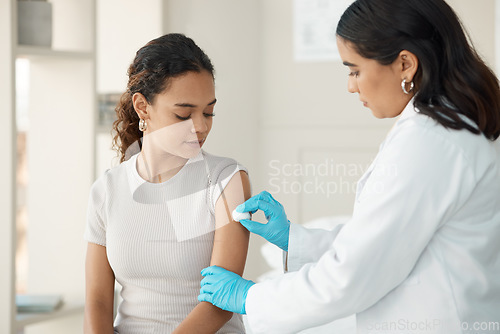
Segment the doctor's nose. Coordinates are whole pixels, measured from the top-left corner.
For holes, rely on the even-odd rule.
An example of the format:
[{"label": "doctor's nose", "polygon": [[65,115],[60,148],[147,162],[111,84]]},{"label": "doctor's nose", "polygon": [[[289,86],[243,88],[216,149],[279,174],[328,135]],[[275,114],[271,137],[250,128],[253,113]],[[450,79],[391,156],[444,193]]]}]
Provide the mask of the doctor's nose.
[{"label": "doctor's nose", "polygon": [[348,81],[348,85],[347,86],[348,92],[353,93],[359,93],[359,91],[356,79],[353,77],[349,77]]}]

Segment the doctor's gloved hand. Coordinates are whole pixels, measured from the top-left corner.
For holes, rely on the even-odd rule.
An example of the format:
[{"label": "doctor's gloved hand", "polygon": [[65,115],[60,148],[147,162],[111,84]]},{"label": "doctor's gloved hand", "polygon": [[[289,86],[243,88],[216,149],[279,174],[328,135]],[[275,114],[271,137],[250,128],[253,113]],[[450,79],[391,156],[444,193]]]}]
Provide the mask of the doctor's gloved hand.
[{"label": "doctor's gloved hand", "polygon": [[256,283],[242,278],[242,277],[232,272],[217,266],[211,266],[201,270],[201,275],[205,277],[201,281],[200,295],[197,297],[200,302],[205,301],[211,303],[215,306],[227,311],[242,314],[246,314],[245,305],[248,289]]},{"label": "doctor's gloved hand", "polygon": [[236,212],[250,212],[254,213],[259,209],[263,211],[268,221],[267,224],[264,224],[244,219],[239,221],[245,228],[251,232],[261,236],[270,242],[276,245],[284,251],[288,251],[288,246],[290,223],[282,205],[271,196],[266,190],[252,197],[236,208]]}]

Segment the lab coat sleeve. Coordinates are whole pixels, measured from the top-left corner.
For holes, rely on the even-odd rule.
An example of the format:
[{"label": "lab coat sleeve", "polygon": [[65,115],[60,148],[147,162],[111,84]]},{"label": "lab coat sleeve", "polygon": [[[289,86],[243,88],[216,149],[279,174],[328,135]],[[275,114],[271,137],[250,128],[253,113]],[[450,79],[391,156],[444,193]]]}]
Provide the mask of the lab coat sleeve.
[{"label": "lab coat sleeve", "polygon": [[329,249],[341,229],[343,225],[337,225],[333,230],[315,229],[309,229],[297,224],[291,224],[290,226],[288,251],[286,255],[286,267],[287,271],[297,271],[303,266],[308,263],[317,262],[322,255]]},{"label": "lab coat sleeve", "polygon": [[[404,281],[438,228],[461,207],[471,193],[476,181],[468,162],[462,151],[439,132],[416,126],[410,121],[397,128],[397,132],[379,153],[376,164],[363,189],[358,195],[352,219],[341,229],[326,252],[314,263],[305,264],[298,271],[287,273],[278,278],[253,285],[249,290],[246,301],[247,320],[253,333],[295,333],[306,328],[318,326],[367,309]],[[315,245],[307,244],[312,250]]]}]

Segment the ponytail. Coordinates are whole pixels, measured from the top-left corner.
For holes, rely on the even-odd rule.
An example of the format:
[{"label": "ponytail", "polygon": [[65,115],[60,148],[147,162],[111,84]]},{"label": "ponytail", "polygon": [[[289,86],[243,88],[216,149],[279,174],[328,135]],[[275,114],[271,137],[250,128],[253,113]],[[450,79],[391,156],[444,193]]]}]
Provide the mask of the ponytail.
[{"label": "ponytail", "polygon": [[115,134],[113,137],[113,148],[118,151],[120,158],[120,163],[128,159],[132,154],[127,154],[128,148],[133,144],[141,140],[144,134],[139,129],[139,118],[133,106],[131,93],[128,89],[121,97],[115,109],[117,117],[113,124],[113,129]]}]

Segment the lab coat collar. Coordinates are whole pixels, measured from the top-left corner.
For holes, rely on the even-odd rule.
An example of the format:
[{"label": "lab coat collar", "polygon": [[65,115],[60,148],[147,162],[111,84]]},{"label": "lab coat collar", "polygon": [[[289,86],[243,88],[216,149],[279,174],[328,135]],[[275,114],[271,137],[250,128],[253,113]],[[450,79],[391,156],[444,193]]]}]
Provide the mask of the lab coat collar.
[{"label": "lab coat collar", "polygon": [[406,119],[409,119],[413,117],[418,114],[418,109],[415,108],[413,102],[414,104],[414,98],[412,98],[408,103],[401,113],[400,112],[399,118],[388,133],[386,137],[379,147],[379,151],[381,151],[384,147],[386,143],[392,136],[395,132],[395,129],[399,127]]},{"label": "lab coat collar", "polygon": [[408,103],[404,109],[401,113],[397,123],[399,123],[404,120],[414,116],[418,114],[418,109],[414,107],[414,98],[412,98]]}]

